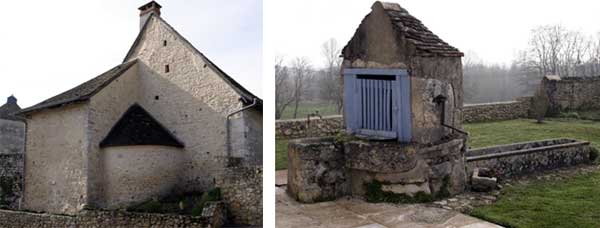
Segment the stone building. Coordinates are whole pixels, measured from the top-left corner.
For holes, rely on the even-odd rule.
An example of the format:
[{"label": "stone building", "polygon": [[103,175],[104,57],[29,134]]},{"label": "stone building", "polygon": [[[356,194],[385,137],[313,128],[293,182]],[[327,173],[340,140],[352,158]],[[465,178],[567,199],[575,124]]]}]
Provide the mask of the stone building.
[{"label": "stone building", "polygon": [[84,83],[20,112],[26,118],[27,128],[24,193],[24,209],[64,214],[74,214],[85,208],[119,208],[153,198],[175,193],[203,191],[215,187],[228,167],[223,158],[237,158],[243,166],[259,166],[262,162],[262,100],[247,90],[219,68],[185,39],[160,16],[161,5],[153,1],[140,8],[140,29],[139,34],[121,64]]},{"label": "stone building", "polygon": [[7,207],[13,209],[18,209],[20,203],[22,184],[23,164],[25,141],[25,131],[26,127],[24,121],[13,114],[21,110],[14,96],[9,96],[6,104],[0,106],[0,207]]},{"label": "stone building", "polygon": [[466,185],[465,157],[466,145],[466,134],[462,129],[462,109],[463,101],[461,52],[442,40],[398,4],[377,1],[372,6],[372,11],[364,18],[351,39],[342,51],[343,63],[341,69],[344,87],[344,117],[346,132],[354,137],[343,140],[329,138],[300,140],[290,143],[288,154],[288,192],[301,202],[311,202],[348,195],[361,196],[373,201],[386,200],[391,198],[375,199],[379,196],[396,195],[396,199],[413,198],[418,202],[425,200],[444,197],[462,192]]}]

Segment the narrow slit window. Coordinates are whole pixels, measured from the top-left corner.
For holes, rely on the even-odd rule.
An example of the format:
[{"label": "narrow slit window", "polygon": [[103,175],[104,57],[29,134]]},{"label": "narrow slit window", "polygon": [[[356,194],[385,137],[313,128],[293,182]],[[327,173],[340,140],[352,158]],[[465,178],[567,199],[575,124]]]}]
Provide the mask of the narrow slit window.
[{"label": "narrow slit window", "polygon": [[170,72],[170,68],[169,65],[165,65],[165,73],[169,73]]},{"label": "narrow slit window", "polygon": [[167,46],[167,41],[165,40],[163,40],[163,46]]}]

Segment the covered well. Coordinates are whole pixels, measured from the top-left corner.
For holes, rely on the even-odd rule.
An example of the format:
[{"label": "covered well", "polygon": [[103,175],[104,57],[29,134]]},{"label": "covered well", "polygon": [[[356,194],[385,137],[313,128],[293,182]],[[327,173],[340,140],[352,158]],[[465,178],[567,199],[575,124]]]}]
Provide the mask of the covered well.
[{"label": "covered well", "polygon": [[419,21],[396,3],[375,2],[370,13],[365,17],[352,38],[344,48],[342,54],[344,60],[343,64],[345,121],[349,133],[386,138],[395,138],[403,142],[432,143],[440,140],[452,132],[452,127],[460,130],[462,123],[462,105],[463,101],[461,52],[442,40]]}]

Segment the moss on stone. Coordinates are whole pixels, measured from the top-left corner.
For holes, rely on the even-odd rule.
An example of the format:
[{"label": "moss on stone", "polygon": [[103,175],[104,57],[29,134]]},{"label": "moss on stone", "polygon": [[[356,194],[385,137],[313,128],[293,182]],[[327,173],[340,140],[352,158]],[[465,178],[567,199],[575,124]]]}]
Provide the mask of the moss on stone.
[{"label": "moss on stone", "polygon": [[401,194],[385,191],[382,190],[382,185],[387,183],[380,182],[376,180],[366,184],[366,201],[374,203],[382,202],[397,203],[422,203],[434,201],[434,197],[430,194],[421,191],[412,196],[405,194]]},{"label": "moss on stone", "polygon": [[412,196],[402,193],[395,193],[382,190],[382,185],[391,183],[377,181],[377,180],[365,184],[366,190],[366,201],[374,203],[382,202],[395,203],[425,203],[434,201],[440,199],[449,197],[451,195],[448,189],[450,184],[450,176],[445,176],[442,181],[442,184],[439,191],[433,194],[428,193],[421,191],[416,193]]},{"label": "moss on stone", "polygon": [[161,199],[152,199],[127,208],[128,211],[151,213],[163,213],[184,214],[196,216],[201,215],[203,209],[208,202],[221,200],[221,193],[219,188],[215,188],[208,191],[201,193],[198,192],[167,196]]}]

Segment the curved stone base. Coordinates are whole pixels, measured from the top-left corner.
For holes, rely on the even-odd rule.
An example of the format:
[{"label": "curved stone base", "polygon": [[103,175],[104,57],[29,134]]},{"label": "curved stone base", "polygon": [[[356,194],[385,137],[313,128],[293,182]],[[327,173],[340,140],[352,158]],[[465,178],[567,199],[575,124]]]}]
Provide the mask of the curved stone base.
[{"label": "curved stone base", "polygon": [[365,197],[369,200],[376,201],[372,196],[377,195],[383,195],[385,199],[392,198],[404,199],[419,198],[417,201],[444,197],[460,193],[465,189],[467,177],[465,170],[465,139],[456,137],[434,145],[412,144],[402,144],[395,142],[389,142],[356,140],[345,142],[337,142],[332,138],[314,138],[291,141],[288,150],[288,193],[298,201],[306,203],[330,200],[346,195]]},{"label": "curved stone base", "polygon": [[465,148],[464,139],[456,138],[432,146],[419,144],[401,144],[389,142],[376,142],[352,141],[344,144],[346,167],[350,171],[351,181],[351,193],[356,196],[372,196],[374,189],[368,187],[374,182],[381,187],[380,191],[388,195],[394,194],[410,198],[418,195],[427,197],[421,197],[415,201],[424,201],[421,199],[445,197],[457,194],[464,190],[467,182],[466,177],[464,156]]}]

